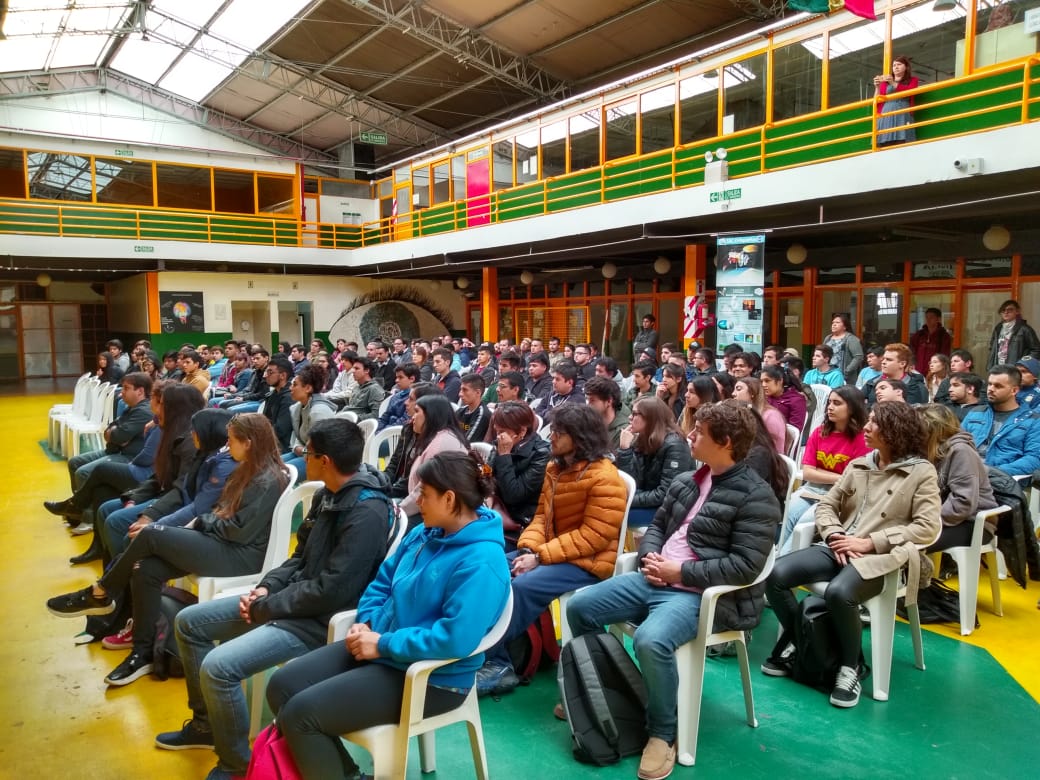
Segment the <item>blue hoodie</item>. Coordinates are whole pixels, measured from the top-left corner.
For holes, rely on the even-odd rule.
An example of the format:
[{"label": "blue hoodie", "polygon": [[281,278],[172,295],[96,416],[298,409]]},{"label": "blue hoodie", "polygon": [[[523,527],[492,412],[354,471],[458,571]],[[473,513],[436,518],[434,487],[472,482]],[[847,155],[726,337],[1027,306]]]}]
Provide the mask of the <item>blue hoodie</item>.
[{"label": "blue hoodie", "polygon": [[435,686],[468,689],[472,687],[476,671],[483,665],[483,654],[468,657],[499,618],[510,594],[511,578],[504,552],[501,516],[482,506],[475,520],[453,534],[445,535],[443,529],[418,526],[409,533],[393,556],[385,561],[359,602],[357,621],[368,624],[374,632],[381,634],[378,644],[379,662],[404,670],[414,661],[453,658],[462,659],[432,673],[429,682]]}]

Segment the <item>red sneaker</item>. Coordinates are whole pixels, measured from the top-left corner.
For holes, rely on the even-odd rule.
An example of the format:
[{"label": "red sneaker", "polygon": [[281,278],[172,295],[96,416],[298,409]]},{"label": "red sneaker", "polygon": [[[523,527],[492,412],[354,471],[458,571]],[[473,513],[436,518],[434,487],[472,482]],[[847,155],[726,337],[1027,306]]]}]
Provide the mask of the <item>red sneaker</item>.
[{"label": "red sneaker", "polygon": [[101,643],[103,648],[110,650],[127,650],[133,648],[133,620],[131,617],[123,628],[117,633],[103,638]]}]

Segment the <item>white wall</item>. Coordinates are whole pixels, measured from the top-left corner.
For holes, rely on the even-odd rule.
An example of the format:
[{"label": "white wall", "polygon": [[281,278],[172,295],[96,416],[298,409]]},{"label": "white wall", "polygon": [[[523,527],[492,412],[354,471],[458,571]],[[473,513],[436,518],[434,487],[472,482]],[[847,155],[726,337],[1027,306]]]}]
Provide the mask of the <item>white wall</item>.
[{"label": "white wall", "polygon": [[[319,204],[321,222],[339,224],[360,224],[364,222],[377,221],[379,217],[379,201],[372,199],[350,198],[322,195]],[[343,217],[352,213],[361,214],[360,221]],[[315,218],[309,215],[309,219]]]},{"label": "white wall", "polygon": [[114,282],[109,285],[109,329],[113,332],[150,333],[148,323],[148,308],[146,276],[142,274]]},{"label": "white wall", "polygon": [[[280,301],[310,301],[313,305],[313,326],[316,331],[328,331],[339,318],[342,311],[355,297],[389,284],[413,288],[429,296],[431,288],[428,280],[394,280],[386,284],[372,279],[339,275],[316,276],[269,274],[161,272],[159,278],[159,291],[204,291],[205,330],[212,332],[230,331],[237,334],[240,323],[232,321],[232,302],[256,301],[271,304]],[[455,328],[465,328],[465,299],[446,285],[439,285],[436,291],[436,302],[452,314]],[[281,330],[277,305],[269,305],[266,310],[269,321],[252,323],[252,332]],[[116,318],[114,306],[111,327],[115,330],[147,330],[146,326],[132,328]],[[254,340],[255,336],[243,335]]]}]

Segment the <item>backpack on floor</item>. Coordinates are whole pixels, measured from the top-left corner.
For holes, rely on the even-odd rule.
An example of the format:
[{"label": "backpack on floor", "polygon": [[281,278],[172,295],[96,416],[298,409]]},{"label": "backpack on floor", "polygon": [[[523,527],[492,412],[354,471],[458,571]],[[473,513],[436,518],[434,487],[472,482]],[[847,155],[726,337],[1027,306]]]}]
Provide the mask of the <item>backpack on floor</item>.
[{"label": "backpack on floor", "polygon": [[[960,610],[959,593],[937,579],[932,579],[929,587],[919,590],[918,595],[918,611],[921,624],[948,623],[960,623]],[[900,597],[897,602],[897,614],[904,619],[908,619],[908,615],[905,605],[905,599]],[[974,627],[979,628],[979,622],[976,614]]]},{"label": "backpack on floor", "polygon": [[508,643],[508,650],[514,670],[523,683],[529,682],[537,671],[544,666],[557,662],[560,656],[560,650],[557,640],[551,612],[547,609],[529,626],[525,632]]},{"label": "backpack on floor", "polygon": [[184,678],[184,669],[181,661],[174,631],[174,622],[178,613],[187,606],[198,602],[198,598],[188,591],[168,585],[163,585],[159,615],[156,621],[155,634],[153,645],[153,667],[152,676],[160,680],[165,680],[171,677]]},{"label": "backpack on floor", "polygon": [[645,722],[647,697],[644,681],[634,662],[618,639],[608,632],[576,637],[563,648],[558,669],[558,681],[562,703],[571,730],[573,755],[578,761],[602,766],[615,763],[623,757],[642,753],[648,739]]},{"label": "backpack on floor", "polygon": [[[793,639],[783,632],[774,649],[772,657],[779,657],[788,644],[794,642],[794,652],[791,658],[791,677],[798,682],[825,692],[831,691],[841,665],[839,639],[824,598],[809,594],[801,602]],[[864,678],[870,672],[860,651],[860,679]]]}]

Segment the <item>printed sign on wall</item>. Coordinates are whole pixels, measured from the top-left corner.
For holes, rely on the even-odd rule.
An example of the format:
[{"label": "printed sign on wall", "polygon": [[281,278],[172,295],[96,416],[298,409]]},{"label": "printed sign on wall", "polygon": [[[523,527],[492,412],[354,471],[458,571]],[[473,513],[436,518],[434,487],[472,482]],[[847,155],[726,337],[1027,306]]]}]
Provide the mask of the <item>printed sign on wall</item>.
[{"label": "printed sign on wall", "polygon": [[717,269],[716,277],[717,295],[716,311],[717,345],[720,351],[730,344],[736,344],[745,351],[761,354],[763,335],[764,252],[765,234],[720,236],[718,240],[716,261]]},{"label": "printed sign on wall", "polygon": [[200,291],[194,292],[160,292],[159,296],[161,328],[163,333],[201,333],[205,331],[204,308],[204,293]]}]

